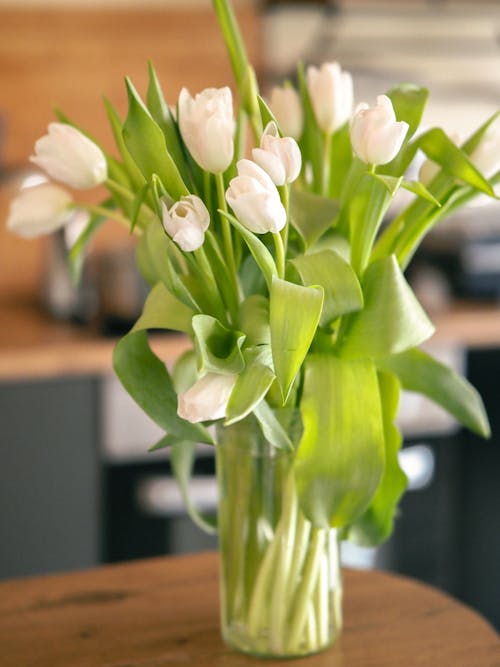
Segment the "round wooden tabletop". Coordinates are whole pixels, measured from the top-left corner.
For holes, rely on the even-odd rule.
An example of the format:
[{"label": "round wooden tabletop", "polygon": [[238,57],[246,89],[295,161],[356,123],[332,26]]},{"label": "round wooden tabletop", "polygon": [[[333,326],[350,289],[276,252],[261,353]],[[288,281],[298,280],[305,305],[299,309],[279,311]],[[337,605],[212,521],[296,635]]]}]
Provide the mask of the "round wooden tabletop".
[{"label": "round wooden tabletop", "polygon": [[[189,556],[162,558],[104,567],[90,571],[4,582],[0,584],[0,662],[3,667],[164,667],[191,665],[205,667],[242,667],[250,665],[284,665],[283,661],[264,661],[240,655],[224,645],[219,636],[218,601],[218,559],[214,553]],[[385,573],[346,570],[345,575],[345,623],[342,636],[333,648],[319,655],[288,662],[301,667],[500,667],[500,640],[494,629],[475,612],[442,593],[414,581]]]}]

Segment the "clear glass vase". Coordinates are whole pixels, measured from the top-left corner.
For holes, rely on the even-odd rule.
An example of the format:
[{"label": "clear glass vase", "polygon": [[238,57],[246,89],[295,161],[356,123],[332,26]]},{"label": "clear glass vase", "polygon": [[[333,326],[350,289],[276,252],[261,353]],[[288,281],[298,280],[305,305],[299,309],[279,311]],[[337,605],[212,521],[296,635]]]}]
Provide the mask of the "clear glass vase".
[{"label": "clear glass vase", "polygon": [[222,634],[226,643],[243,652],[262,657],[295,657],[315,653],[330,646],[340,632],[342,621],[342,588],[337,531],[316,528],[307,520],[299,509],[293,470],[293,454],[270,446],[263,436],[254,419],[250,417],[233,426],[218,429],[217,468],[219,492],[219,546],[221,558],[221,614]]}]

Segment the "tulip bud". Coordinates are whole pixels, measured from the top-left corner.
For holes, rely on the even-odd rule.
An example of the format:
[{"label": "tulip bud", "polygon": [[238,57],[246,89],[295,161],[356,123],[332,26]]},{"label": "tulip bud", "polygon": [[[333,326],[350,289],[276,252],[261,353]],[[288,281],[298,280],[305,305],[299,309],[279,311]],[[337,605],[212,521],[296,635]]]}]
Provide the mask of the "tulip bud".
[{"label": "tulip bud", "polygon": [[323,64],[319,69],[313,66],[307,68],[307,86],[312,106],[317,123],[320,129],[329,134],[334,132],[345,124],[351,116],[353,103],[353,85],[351,75],[347,72],[342,71],[340,65],[336,62]]},{"label": "tulip bud", "polygon": [[232,179],[226,194],[226,199],[239,221],[251,231],[257,234],[263,234],[269,232],[275,233],[281,230],[286,223],[286,213],[275,185],[267,173],[255,163],[245,158],[237,162],[238,176]]},{"label": "tulip bud", "polygon": [[183,139],[191,155],[201,168],[211,173],[220,173],[225,171],[232,161],[234,152],[234,126],[232,98],[231,90],[227,87],[219,89],[207,88],[193,98],[185,87],[181,90],[178,103],[179,128]]},{"label": "tulip bud", "polygon": [[207,373],[185,392],[178,395],[178,405],[177,414],[182,418],[192,423],[225,418],[228,401],[237,379],[237,374],[225,375],[214,373]]},{"label": "tulip bud", "polygon": [[290,87],[274,87],[271,92],[269,106],[275,117],[283,134],[298,140],[302,134],[304,121],[302,107],[300,97],[296,90]]},{"label": "tulip bud", "polygon": [[173,240],[186,252],[191,252],[201,247],[204,241],[204,235],[210,223],[210,215],[203,201],[197,195],[189,195],[183,197],[168,210],[166,203],[162,200],[163,225],[166,231]]},{"label": "tulip bud", "polygon": [[77,129],[67,124],[59,123],[51,123],[48,127],[48,134],[40,138],[35,144],[35,155],[30,158],[31,162],[42,168],[53,178],[77,189],[86,189],[94,187],[104,182],[107,177],[107,166],[106,159],[100,148]]},{"label": "tulip bud", "polygon": [[271,178],[275,185],[282,185],[293,182],[297,178],[300,173],[302,160],[300,150],[295,140],[290,137],[279,138],[276,126],[274,122],[270,122],[266,127],[262,136],[260,147],[252,149],[252,156],[254,160]]},{"label": "tulip bud", "polygon": [[23,189],[11,203],[7,223],[7,228],[18,235],[25,238],[32,238],[54,232],[70,221],[74,213],[71,195],[60,187],[51,183],[43,183],[43,184]]},{"label": "tulip bud", "polygon": [[386,95],[379,95],[375,107],[371,108],[365,103],[360,104],[356,109],[351,124],[350,136],[353,149],[360,159],[367,164],[382,165],[392,161],[401,148],[409,127],[407,123],[403,121],[397,122],[391,100]]}]

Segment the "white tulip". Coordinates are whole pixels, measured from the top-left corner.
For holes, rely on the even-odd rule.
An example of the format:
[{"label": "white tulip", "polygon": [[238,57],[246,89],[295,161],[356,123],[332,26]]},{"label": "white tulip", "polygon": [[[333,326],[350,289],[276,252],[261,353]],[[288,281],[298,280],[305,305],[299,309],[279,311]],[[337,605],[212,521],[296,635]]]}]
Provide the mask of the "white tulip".
[{"label": "white tulip", "polygon": [[229,375],[225,375],[214,373],[207,373],[185,392],[178,395],[178,408],[177,412],[180,417],[192,423],[220,419],[225,417],[228,402],[238,376],[235,374]]},{"label": "white tulip", "polygon": [[77,189],[86,189],[94,187],[104,182],[107,177],[107,166],[106,159],[100,148],[78,130],[70,125],[61,123],[51,123],[48,127],[48,134],[40,138],[35,144],[35,155],[29,159],[43,169],[53,178]]},{"label": "white tulip", "polygon": [[275,122],[270,122],[266,127],[261,139],[260,148],[254,148],[252,151],[253,160],[270,176],[275,185],[282,185],[293,182],[297,178],[300,173],[302,161],[301,153],[296,141],[290,137],[279,137]]},{"label": "white tulip", "polygon": [[337,62],[325,63],[319,68],[310,65],[307,70],[307,86],[312,106],[317,123],[320,129],[329,134],[340,128],[350,119],[353,105],[353,85],[351,75],[347,72],[343,71]]},{"label": "white tulip", "polygon": [[353,149],[360,159],[367,164],[382,165],[392,161],[401,148],[409,127],[407,123],[403,121],[397,122],[391,100],[386,95],[379,95],[375,107],[371,108],[365,103],[360,104],[356,109],[351,124],[350,136]]},{"label": "white tulip", "polygon": [[43,184],[23,189],[11,203],[7,223],[7,228],[18,235],[25,238],[32,238],[51,233],[62,227],[73,218],[74,211],[70,194],[62,188],[52,183],[43,183]]},{"label": "white tulip", "polygon": [[486,178],[490,178],[500,170],[500,121],[497,121],[490,126],[475,149],[470,156],[470,160],[482,174]]},{"label": "white tulip", "polygon": [[234,124],[232,97],[231,90],[227,87],[219,89],[207,88],[193,98],[187,89],[183,88],[180,93],[178,104],[179,127],[183,139],[191,155],[201,168],[211,173],[222,173],[227,169],[233,159],[234,149]]},{"label": "white tulip", "polygon": [[269,232],[277,233],[286,225],[286,213],[275,185],[268,174],[261,167],[249,160],[243,159],[237,162],[238,176],[232,179],[226,192],[226,199],[240,222],[251,231],[258,234],[263,234]]},{"label": "white tulip", "polygon": [[183,197],[169,209],[162,199],[162,211],[163,225],[166,231],[169,235],[184,251],[189,252],[196,250],[202,246],[204,241],[204,235],[209,226],[210,220],[209,212],[204,203],[197,195],[189,195]]},{"label": "white tulip", "polygon": [[271,92],[269,105],[279,125],[282,132],[286,135],[298,140],[302,134],[304,122],[304,116],[300,96],[294,88],[288,87],[274,87]]}]

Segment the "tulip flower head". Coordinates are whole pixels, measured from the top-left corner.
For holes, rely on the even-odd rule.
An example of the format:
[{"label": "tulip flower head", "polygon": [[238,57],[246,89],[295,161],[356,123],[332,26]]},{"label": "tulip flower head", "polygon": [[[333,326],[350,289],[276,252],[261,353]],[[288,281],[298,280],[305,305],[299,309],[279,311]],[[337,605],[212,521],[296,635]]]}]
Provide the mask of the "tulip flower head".
[{"label": "tulip flower head", "polygon": [[32,238],[52,233],[62,227],[72,219],[74,212],[72,205],[72,198],[66,190],[52,183],[43,183],[39,185],[22,189],[18,196],[11,203],[7,223],[7,228],[18,235],[25,238]]},{"label": "tulip flower head", "polygon": [[269,175],[257,164],[247,159],[243,159],[237,162],[238,176],[232,179],[226,193],[226,200],[233,210],[239,221],[251,231],[257,234],[263,234],[269,232],[275,233],[281,230],[286,223],[286,213],[275,185]]},{"label": "tulip flower head", "polygon": [[271,92],[269,105],[284,135],[299,140],[302,134],[304,122],[304,116],[300,98],[296,90],[291,87],[274,87]]},{"label": "tulip flower head", "polygon": [[180,417],[192,423],[225,418],[228,402],[238,376],[236,374],[226,375],[214,373],[207,373],[185,392],[178,395],[178,407],[177,412]]},{"label": "tulip flower head", "polygon": [[51,123],[48,127],[48,134],[40,138],[35,144],[35,155],[30,158],[31,162],[42,168],[53,178],[71,187],[78,189],[89,189],[101,184],[107,179],[107,166],[106,159],[101,149],[77,129],[67,124],[59,123]]},{"label": "tulip flower head", "polygon": [[210,223],[210,216],[208,210],[202,200],[197,195],[189,195],[183,197],[169,209],[164,201],[162,201],[162,211],[163,225],[166,231],[173,240],[186,252],[191,252],[201,247],[204,241],[204,235]]},{"label": "tulip flower head", "polygon": [[302,161],[301,157],[301,153],[296,141],[290,137],[279,137],[275,122],[270,122],[266,127],[261,139],[260,148],[254,148],[252,151],[253,160],[270,176],[275,185],[282,185],[293,182],[297,178],[300,173]]},{"label": "tulip flower head", "polygon": [[234,124],[232,97],[231,90],[227,87],[219,89],[207,88],[193,98],[187,89],[183,88],[180,93],[178,104],[178,114],[179,126],[182,137],[189,151],[194,159],[201,168],[211,173],[222,173],[227,169],[233,159],[234,149]]},{"label": "tulip flower head", "polygon": [[376,107],[371,108],[365,103],[361,103],[356,109],[352,120],[350,133],[352,147],[359,158],[365,163],[375,165],[382,165],[392,161],[399,151],[408,131],[408,124],[403,121],[397,122],[390,98],[381,94],[377,99]]},{"label": "tulip flower head", "polygon": [[307,87],[316,121],[320,129],[327,134],[331,134],[344,125],[350,119],[353,105],[353,85],[351,75],[347,72],[343,71],[337,62],[325,63],[319,68],[310,65],[307,70]]}]

